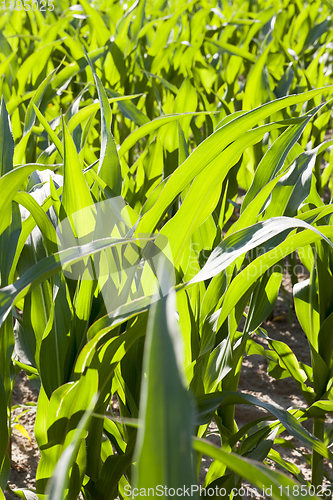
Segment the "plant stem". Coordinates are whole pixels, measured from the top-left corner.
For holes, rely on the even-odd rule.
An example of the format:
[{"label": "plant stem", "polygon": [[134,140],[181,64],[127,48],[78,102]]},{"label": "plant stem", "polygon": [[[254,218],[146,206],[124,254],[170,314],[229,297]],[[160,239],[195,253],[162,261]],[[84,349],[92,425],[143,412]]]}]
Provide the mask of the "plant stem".
[{"label": "plant stem", "polygon": [[[312,459],[311,463],[312,473],[312,485],[317,486],[322,485],[323,477],[323,457],[317,452],[313,450],[312,453]],[[324,433],[325,419],[321,418],[314,418],[313,425],[313,435],[321,440],[323,439]]]}]

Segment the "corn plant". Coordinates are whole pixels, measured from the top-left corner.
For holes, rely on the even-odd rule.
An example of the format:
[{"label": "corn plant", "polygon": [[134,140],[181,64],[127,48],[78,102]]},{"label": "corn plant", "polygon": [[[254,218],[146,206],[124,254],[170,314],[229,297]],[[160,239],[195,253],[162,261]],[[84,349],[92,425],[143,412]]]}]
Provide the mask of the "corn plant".
[{"label": "corn plant", "polygon": [[[16,491],[25,498],[76,499],[80,493],[87,499],[127,498],[134,488],[189,488],[196,497],[203,453],[214,459],[204,481],[204,487],[222,489],[226,498],[246,480],[259,488],[271,487],[272,498],[291,498],[299,485],[309,486],[299,471],[273,449],[285,429],[312,449],[312,487],[321,485],[323,457],[331,461],[331,428],[324,428],[324,415],[331,411],[330,292],[326,288],[331,279],[332,204],[321,201],[324,189],[331,189],[332,155],[324,133],[330,128],[331,7],[329,3],[274,2],[197,2],[127,2],[126,7],[116,1],[94,6],[83,0],[77,6],[61,0],[51,12],[6,11],[0,20],[0,86],[2,95],[0,117],[0,276],[0,488],[6,489],[10,466],[11,396],[16,374],[22,368],[39,390],[35,435],[41,454],[34,492]],[[260,326],[274,308],[283,276],[283,259],[298,253],[310,271],[310,280],[299,284],[293,275],[296,312],[310,343],[312,367],[300,363],[287,345],[270,338]],[[307,408],[287,410],[236,391],[245,350],[267,357],[271,374],[294,377],[304,395]],[[261,418],[238,429],[234,416],[235,404],[253,404],[269,410],[273,420]],[[206,440],[212,420],[216,422],[222,445],[218,449]],[[292,477],[261,464],[267,457]],[[254,341],[253,333],[266,337],[268,350]],[[314,417],[312,435],[300,423]],[[117,399],[121,419],[114,417],[113,399]],[[238,187],[247,193],[239,203]]]}]

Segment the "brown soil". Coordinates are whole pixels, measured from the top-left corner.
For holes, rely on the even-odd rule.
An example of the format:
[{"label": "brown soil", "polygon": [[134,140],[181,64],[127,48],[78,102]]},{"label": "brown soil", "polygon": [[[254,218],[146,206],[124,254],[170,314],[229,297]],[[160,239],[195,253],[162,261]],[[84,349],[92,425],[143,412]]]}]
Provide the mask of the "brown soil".
[{"label": "brown soil", "polygon": [[[12,489],[23,488],[35,488],[35,479],[37,467],[40,455],[36,441],[34,437],[35,407],[32,410],[26,413],[19,419],[19,423],[25,428],[30,437],[31,441],[24,437],[14,426],[12,434],[12,464],[9,481],[9,484]],[[12,406],[19,404],[24,404],[32,402],[37,402],[38,392],[32,385],[23,371],[18,374],[13,392],[12,402]],[[10,492],[5,491],[5,499],[12,500],[18,499],[18,496]],[[22,409],[14,410],[13,415],[17,416],[22,413]]]}]

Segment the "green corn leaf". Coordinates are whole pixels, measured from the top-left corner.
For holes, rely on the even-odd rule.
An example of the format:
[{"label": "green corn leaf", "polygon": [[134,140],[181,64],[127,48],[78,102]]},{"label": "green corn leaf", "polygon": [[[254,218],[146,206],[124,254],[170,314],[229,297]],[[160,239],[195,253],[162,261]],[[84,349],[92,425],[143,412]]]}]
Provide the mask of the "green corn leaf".
[{"label": "green corn leaf", "polygon": [[[33,171],[36,170],[36,164],[29,164],[14,168],[12,171],[8,172],[0,178],[0,209],[2,216],[0,219],[0,234],[10,225],[12,216],[11,211],[11,204],[19,189]],[[42,170],[50,167],[39,164],[38,168]]]},{"label": "green corn leaf", "polygon": [[[66,384],[62,386],[53,393],[48,406],[47,423],[47,442],[41,446],[42,455],[37,472],[37,484],[45,484],[49,479],[51,483],[47,486],[49,494],[58,495],[53,498],[65,498],[60,496],[67,487],[78,496],[83,478],[85,457],[84,440],[95,403],[98,383],[98,377],[96,371],[90,369],[79,381]],[[70,467],[76,468],[72,472],[69,480]],[[37,486],[37,493],[42,493],[41,488]],[[58,478],[58,481],[54,481],[54,477]]]},{"label": "green corn leaf", "polygon": [[178,145],[179,143],[178,150],[178,165],[179,165],[184,162],[189,155],[189,152],[186,140],[181,126],[179,122],[178,123]]},{"label": "green corn leaf", "polygon": [[325,445],[317,438],[307,431],[293,415],[279,406],[264,402],[251,395],[229,391],[210,393],[197,398],[198,413],[196,417],[196,422],[202,422],[207,421],[208,415],[212,415],[216,411],[224,406],[239,404],[251,404],[256,405],[268,411],[277,418],[290,434],[294,436],[326,458],[332,459],[333,455]]},{"label": "green corn leaf", "polygon": [[252,54],[243,48],[228,43],[210,39],[211,38],[206,38],[206,40],[218,47],[222,49],[224,51],[231,55],[234,55],[242,58],[252,63],[256,62],[256,57]]},{"label": "green corn leaf", "polygon": [[29,103],[26,114],[25,120],[23,137],[15,149],[14,158],[14,164],[21,164],[24,158],[27,146],[28,140],[30,136],[32,128],[35,122],[36,114],[33,105],[34,103],[38,108],[41,102],[41,101],[54,74],[56,73],[56,69],[47,76],[39,86]]},{"label": "green corn leaf", "polygon": [[[73,140],[63,119],[62,118],[63,134],[64,164],[64,173],[62,207],[64,213],[63,218],[66,216],[70,217],[75,213],[80,211],[80,210],[93,204],[93,201],[87,184],[83,174],[76,148]],[[89,227],[90,220],[82,220],[78,231],[89,231]]]},{"label": "green corn leaf", "polygon": [[176,121],[183,117],[190,116],[205,115],[213,113],[211,112],[206,111],[202,112],[191,112],[179,113],[170,115],[166,115],[155,119],[148,123],[141,125],[140,128],[131,133],[124,141],[119,150],[119,157],[122,158],[129,150],[132,147],[141,139],[160,128],[162,126],[174,121]]},{"label": "green corn leaf", "polygon": [[[224,450],[215,446],[208,441],[203,439],[195,438],[193,441],[193,446],[195,450],[223,463],[241,477],[243,477],[262,491],[268,492],[269,496],[275,500],[288,500],[300,497],[297,495],[293,495],[293,486],[301,487],[298,483],[279,471],[275,470],[263,465],[259,462],[238,455]],[[309,500],[312,498],[318,500],[318,497],[309,494],[304,491],[304,499]]]},{"label": "green corn leaf", "polygon": [[[45,212],[40,206],[36,200],[28,193],[23,192],[19,192],[14,196],[14,201],[25,207],[33,216],[41,231],[45,238],[46,238],[55,245],[57,244],[57,240],[56,233],[55,229]],[[55,249],[55,247],[52,248]]]},{"label": "green corn leaf", "polygon": [[100,103],[101,115],[101,149],[99,165],[97,172],[101,178],[113,190],[115,194],[120,195],[121,193],[122,184],[121,169],[115,142],[111,132],[112,112],[105,91],[100,80],[96,74],[93,66],[86,52],[84,53],[88,61],[93,74],[98,93]]},{"label": "green corn leaf", "polygon": [[[88,64],[87,60],[84,57],[77,62],[76,61],[67,65],[65,68],[58,72],[57,76],[52,80],[52,88],[56,89],[60,92],[64,84],[73,78],[77,74],[85,70]],[[96,49],[88,52],[89,57],[93,64],[97,60],[105,55],[108,49],[104,47],[100,47]]]},{"label": "green corn leaf", "polygon": [[[75,113],[69,120],[67,124],[69,132],[72,133],[79,124],[81,124],[96,112],[100,107],[100,102],[85,106]],[[109,104],[114,102],[130,100],[140,96],[140,94],[134,94],[136,95],[121,96],[108,99]]]},{"label": "green corn leaf", "polygon": [[298,384],[303,391],[304,388],[304,393],[308,392],[306,388],[303,383],[307,380],[307,376],[305,372],[300,368],[300,364],[297,359],[295,355],[289,347],[288,345],[280,341],[277,341],[266,336],[265,338],[268,340],[270,346],[277,354],[279,358],[280,363],[284,369],[286,369]]},{"label": "green corn leaf", "polygon": [[51,128],[49,124],[45,118],[39,110],[35,105],[33,102],[32,105],[38,119],[52,140],[62,158],[63,158],[64,153],[63,152],[63,146],[55,131]]},{"label": "green corn leaf", "polygon": [[[32,491],[28,489],[23,488],[21,489],[15,489],[11,490],[9,490],[16,494],[15,495],[24,500],[38,500],[38,498],[36,494]],[[2,500],[1,493],[1,489],[0,492],[0,499]],[[2,498],[5,500],[5,497]]]},{"label": "green corn leaf", "polygon": [[75,365],[74,371],[76,376],[86,372],[88,366],[98,367],[99,379],[100,402],[102,403],[107,395],[110,391],[110,381],[118,364],[123,358],[130,347],[141,337],[145,334],[145,328],[147,323],[147,319],[146,315],[141,315],[133,327],[119,336],[117,330],[96,335],[82,350]]},{"label": "green corn leaf", "polygon": [[[123,494],[122,487],[122,477],[127,468],[131,465],[133,454],[133,448],[134,438],[131,437],[124,454],[115,455],[109,455],[102,466],[100,477],[94,484],[92,491],[92,495],[94,498],[98,498],[102,500],[106,500],[111,497],[116,497],[118,488]],[[125,486],[130,486],[126,481]],[[124,488],[125,495],[127,492]]]},{"label": "green corn leaf", "polygon": [[275,217],[265,221],[261,222],[232,234],[225,240],[213,251],[202,270],[189,282],[194,283],[211,278],[228,267],[237,257],[258,246],[281,233],[285,235],[284,231],[288,230],[288,232],[297,227],[301,228],[310,229],[322,237],[333,247],[333,245],[324,234],[320,233],[316,228],[301,220],[287,217]]},{"label": "green corn leaf", "polygon": [[[291,236],[279,245],[256,259],[237,275],[235,279],[231,283],[223,302],[223,307],[220,311],[220,315],[217,324],[217,330],[221,326],[237,303],[240,299],[258,278],[282,259],[299,248],[320,240],[322,237],[315,232],[306,230],[298,234]],[[332,238],[333,232],[331,228],[322,226],[321,231],[324,236]]]},{"label": "green corn leaf", "polygon": [[[96,399],[98,383],[98,378],[96,370],[90,369],[77,381],[72,381],[59,387],[52,395],[48,405],[47,424],[47,435],[48,441],[41,445],[41,450],[47,450],[56,445],[60,445],[64,449],[70,442],[72,437],[75,433],[75,429],[71,424],[71,418],[74,422],[78,417],[78,413],[82,415],[91,405],[92,399]],[[57,449],[57,454],[60,455],[62,450]]]},{"label": "green corn leaf", "polygon": [[265,214],[265,218],[271,217],[273,213],[276,215],[281,215],[292,216],[296,215],[298,209],[302,202],[306,199],[309,194],[311,186],[312,172],[315,165],[318,149],[317,149],[302,153],[294,162],[287,173],[281,178],[273,189],[270,203],[267,208]]},{"label": "green corn leaf", "polygon": [[[118,103],[118,106],[124,116],[132,121],[140,127],[149,122],[149,118],[136,106],[131,102],[122,102],[127,101],[129,96],[124,96],[112,89],[105,89],[106,93],[112,96],[112,100]],[[134,97],[138,97],[137,95]]]},{"label": "green corn leaf", "polygon": [[[0,437],[0,470],[2,470],[4,462],[6,458],[8,444],[9,438],[7,420],[7,400],[4,386],[3,381],[1,374],[0,375],[0,426],[1,430]],[[0,490],[5,487],[8,478],[4,480],[6,478],[2,478],[0,473]]]},{"label": "green corn leaf", "polygon": [[246,325],[244,329],[249,333],[254,332],[269,315],[272,311],[275,305],[277,298],[283,275],[282,272],[265,273],[265,274],[259,284],[256,288],[251,299]]},{"label": "green corn leaf", "polygon": [[[243,109],[252,109],[268,101],[273,93],[270,91],[266,64],[268,55],[275,40],[272,40],[258,58],[251,70],[248,76],[244,93],[243,104]],[[256,89],[254,93],[252,90]]]},{"label": "green corn leaf", "polygon": [[195,0],[192,0],[180,6],[159,28],[156,33],[153,41],[148,51],[148,55],[154,57],[158,54],[160,50],[162,50],[167,43],[170,33],[176,24],[179,17],[185,10],[189,9],[195,2]]},{"label": "green corn leaf", "polygon": [[[64,16],[59,19],[48,27],[48,29],[44,32],[39,44],[39,48],[37,50],[38,57],[32,57],[30,61],[31,77],[32,86],[35,86],[38,79],[45,69],[49,60],[52,59],[52,52],[54,48],[58,46],[57,42],[62,41],[66,43],[68,37],[66,32],[61,28],[68,28],[69,20],[68,16]],[[22,85],[25,81],[21,81]]]},{"label": "green corn leaf", "polygon": [[[140,416],[143,425],[139,428],[135,455],[137,463],[135,470],[135,485],[139,488],[143,487],[147,488],[162,485],[175,488],[184,486],[189,487],[195,483],[194,471],[191,454],[191,439],[192,405],[190,397],[182,379],[182,350],[175,318],[175,298],[174,292],[159,300],[153,307],[149,320],[143,369],[143,378],[140,408]],[[161,280],[168,280],[168,276],[164,275]]]},{"label": "green corn leaf", "polygon": [[135,20],[132,21],[131,30],[131,34],[132,38],[136,41],[139,33],[142,28],[144,24],[145,18],[146,0],[144,0],[141,2],[138,1],[136,5],[136,9]]},{"label": "green corn leaf", "polygon": [[325,362],[327,366],[331,367],[333,359],[332,358],[333,343],[333,339],[330,333],[333,325],[333,313],[331,313],[324,321],[320,326],[320,329],[318,335],[318,339],[319,353]]},{"label": "green corn leaf", "polygon": [[301,478],[301,476],[299,468],[293,463],[287,460],[284,460],[281,456],[276,450],[273,449],[272,448],[266,457],[272,460],[286,471],[292,474],[297,478]]},{"label": "green corn leaf", "polygon": [[99,336],[107,333],[116,326],[137,315],[137,314],[148,310],[150,306],[151,302],[151,297],[143,297],[127,304],[122,305],[118,309],[99,319],[94,322],[90,327],[87,333],[87,337],[90,341],[98,334]]},{"label": "green corn leaf", "polygon": [[141,71],[145,72],[143,73],[149,77],[158,79],[164,86],[175,94],[177,94],[178,90],[178,88],[160,76],[149,72],[144,70]]},{"label": "green corn leaf", "polygon": [[0,64],[0,75],[3,75],[7,70],[9,66],[17,54],[17,50],[15,50],[1,63]]},{"label": "green corn leaf", "polygon": [[296,284],[293,289],[293,293],[296,313],[299,321],[311,345],[313,345],[316,350],[318,350],[318,334],[320,327],[320,320],[318,306],[318,297],[310,282],[310,278]]},{"label": "green corn leaf", "polygon": [[19,96],[13,97],[7,102],[7,109],[9,114],[11,114],[16,110],[19,105],[27,100],[32,98],[35,92],[33,91],[28,91],[30,92],[25,92],[24,94]]},{"label": "green corn leaf", "polygon": [[217,130],[197,147],[193,153],[178,168],[168,180],[153,208],[144,215],[141,220],[139,226],[139,230],[143,232],[153,231],[156,225],[169,206],[174,200],[193,179],[212,162],[215,161],[217,156],[230,144],[236,139],[240,137],[262,120],[282,109],[288,106],[310,99],[329,88],[325,89],[320,89],[302,94],[286,97],[263,105],[236,118]]},{"label": "green corn leaf", "polygon": [[[15,285],[9,285],[0,289],[0,326],[8,315],[16,300],[25,296],[31,288],[36,286],[60,270],[65,265],[78,260],[112,246],[127,244],[131,242],[131,239],[104,238],[100,240],[96,240],[88,244],[70,248],[54,254],[40,261],[15,282]],[[154,240],[149,238],[142,241]]]},{"label": "green corn leaf", "polygon": [[39,352],[39,373],[43,386],[49,399],[54,391],[68,380],[66,376],[70,371],[70,366],[68,366],[68,358],[71,343],[69,337],[71,316],[72,316],[66,293],[66,286],[58,279],[54,287],[50,314],[42,339]]},{"label": "green corn leaf", "polygon": [[[3,286],[8,285],[10,270],[15,252],[15,250],[21,229],[21,219],[19,209],[16,205],[13,205],[13,218],[12,223],[0,236],[0,242],[1,248],[5,248],[7,250],[0,253],[0,269],[1,285]],[[11,358],[13,351],[15,339],[14,338],[13,321],[10,316],[0,327],[0,373],[2,377],[2,382],[5,390],[7,401],[7,405],[9,407],[12,388],[12,362]]]},{"label": "green corn leaf", "polygon": [[94,31],[99,42],[99,45],[104,45],[110,38],[111,33],[110,33],[103,20],[103,19],[95,8],[90,5],[86,0],[80,0],[81,5],[88,16],[88,21],[92,31]]},{"label": "green corn leaf", "polygon": [[[219,155],[215,160],[215,164],[210,167],[208,176],[206,169],[200,172],[197,177],[193,182],[185,199],[175,216],[162,228],[161,233],[168,238],[173,256],[173,261],[177,268],[184,252],[184,248],[188,246],[189,239],[193,233],[207,218],[213,212],[220,197],[222,183],[229,170],[237,163],[245,149],[255,143],[260,141],[266,132],[278,127],[280,125],[274,124],[270,124],[250,131],[240,138],[236,140]],[[180,235],[176,229],[181,223],[182,231]],[[223,167],[221,168],[220,162],[223,158]]]},{"label": "green corn leaf", "polygon": [[[17,74],[17,80],[19,84],[18,89],[18,95],[23,94],[26,88],[26,84],[29,77],[32,72],[34,67],[36,63],[38,64],[39,57],[45,54],[49,54],[50,49],[57,47],[62,44],[62,40],[57,40],[41,47],[37,50],[33,52],[30,56],[25,59],[22,65],[21,65]],[[39,102],[37,105],[39,106]]]},{"label": "green corn leaf", "polygon": [[333,410],[333,406],[332,401],[325,400],[321,400],[314,402],[307,410],[301,410],[304,414],[306,416],[310,418],[313,417],[324,417],[326,413],[331,413]]},{"label": "green corn leaf", "polygon": [[49,482],[47,488],[48,500],[63,500],[65,497],[69,481],[69,472],[73,466],[80,446],[87,432],[90,423],[91,415],[93,411],[95,398],[93,398],[88,408],[85,412],[78,424],[76,431],[70,443],[61,456],[53,473],[52,478]]},{"label": "green corn leaf", "polygon": [[269,149],[257,167],[253,181],[250,188],[247,192],[244,198],[241,211],[243,212],[244,210],[266,184],[275,177],[283,165],[291,149],[298,140],[307,124],[323,105],[316,108],[302,118],[302,121],[298,124],[291,126],[281,134]]},{"label": "green corn leaf", "polygon": [[[297,206],[300,200],[308,193],[307,188],[307,182],[303,187],[302,182],[302,176],[297,176],[298,166],[298,160],[300,163],[300,171],[304,166],[305,170],[307,167],[307,163],[305,160],[308,156],[304,156],[294,162],[290,168],[294,170],[296,174],[294,174],[298,180],[301,190],[298,192],[292,182],[289,182],[288,175],[290,174],[282,172],[266,184],[258,193],[246,207],[235,224],[227,231],[226,236],[251,224],[255,223],[259,214],[261,213],[277,183],[285,176],[284,182],[291,185],[292,194],[290,194],[291,200],[293,203],[293,195],[295,198],[295,205]],[[285,205],[281,199],[280,214],[276,213],[276,215],[283,215],[283,208]],[[301,147],[300,151],[297,151],[299,158],[304,152]],[[314,222],[315,219],[311,220],[307,222]],[[302,218],[302,214],[296,217]],[[321,150],[322,144],[317,153]]]},{"label": "green corn leaf", "polygon": [[210,353],[207,365],[207,367],[204,379],[204,387],[206,392],[212,392],[228,373],[232,370],[233,364],[233,359],[232,350],[230,342],[230,338],[225,339]]},{"label": "green corn leaf", "polygon": [[2,95],[1,101],[0,112],[0,177],[1,177],[13,169],[14,143],[13,137],[12,135],[10,119],[8,114],[4,100]]},{"label": "green corn leaf", "polygon": [[0,271],[1,285],[4,286],[10,283],[10,279],[11,275],[10,271],[13,264],[16,248],[20,237],[21,229],[21,215],[18,206],[15,204],[13,204],[12,209],[12,222],[10,226],[6,228],[4,232],[0,236],[0,244],[2,248],[6,248],[6,252],[1,252],[0,257]]},{"label": "green corn leaf", "polygon": [[[19,258],[23,250],[25,244],[29,236],[32,232],[36,225],[37,221],[40,229],[46,241],[49,238],[47,226],[51,231],[51,235],[53,233],[54,229],[51,229],[48,222],[46,222],[44,215],[38,214],[41,209],[46,213],[54,202],[50,194],[37,210],[36,204],[29,199],[29,206],[26,202],[25,197],[21,198],[21,204],[29,210],[31,214],[24,222],[23,220],[20,236],[15,249],[12,265],[8,280],[8,284],[13,282]],[[59,196],[62,192],[62,186],[56,192]],[[15,194],[15,198],[21,196],[22,192]],[[51,241],[54,238],[50,237]]]}]

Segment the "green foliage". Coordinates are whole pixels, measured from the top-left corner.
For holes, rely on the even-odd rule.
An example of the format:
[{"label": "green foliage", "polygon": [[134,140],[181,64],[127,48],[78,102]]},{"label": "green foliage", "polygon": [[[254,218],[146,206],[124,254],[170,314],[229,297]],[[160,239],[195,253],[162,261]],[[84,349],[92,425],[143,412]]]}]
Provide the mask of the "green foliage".
[{"label": "green foliage", "polygon": [[[323,484],[323,459],[331,460],[332,428],[325,424],[326,414],[332,413],[333,234],[331,109],[332,81],[332,8],[327,1],[214,1],[115,1],[73,4],[64,0],[44,12],[7,9],[0,19],[0,494],[6,489],[10,469],[11,397],[16,375],[21,368],[39,389],[35,433],[41,456],[37,471],[35,492],[16,491],[21,498],[77,499],[80,492],[86,500],[126,498],[131,488],[196,486],[203,453],[214,459],[204,479],[204,487],[224,487],[229,498],[245,478],[258,488],[273,485],[272,498],[293,498],[295,485],[309,486],[297,467],[283,458],[274,448],[285,430],[311,448],[312,486]],[[301,363],[287,344],[269,337],[261,326],[274,307],[282,281],[285,257],[294,260],[296,253],[310,273],[309,280],[300,281],[296,271],[291,270],[295,310],[308,341],[312,366]],[[265,356],[270,374],[277,378],[292,377],[302,391],[307,407],[284,409],[237,392],[244,352]],[[238,429],[233,415],[237,404],[253,404],[270,412],[272,420],[262,417]],[[216,422],[221,442],[220,449],[207,442],[211,420]],[[313,418],[312,434],[301,423]],[[269,469],[267,459],[273,461],[283,472]],[[114,401],[119,408],[120,418],[114,416]],[[156,262],[163,256],[163,272]],[[267,343],[256,343],[256,334]]]}]

